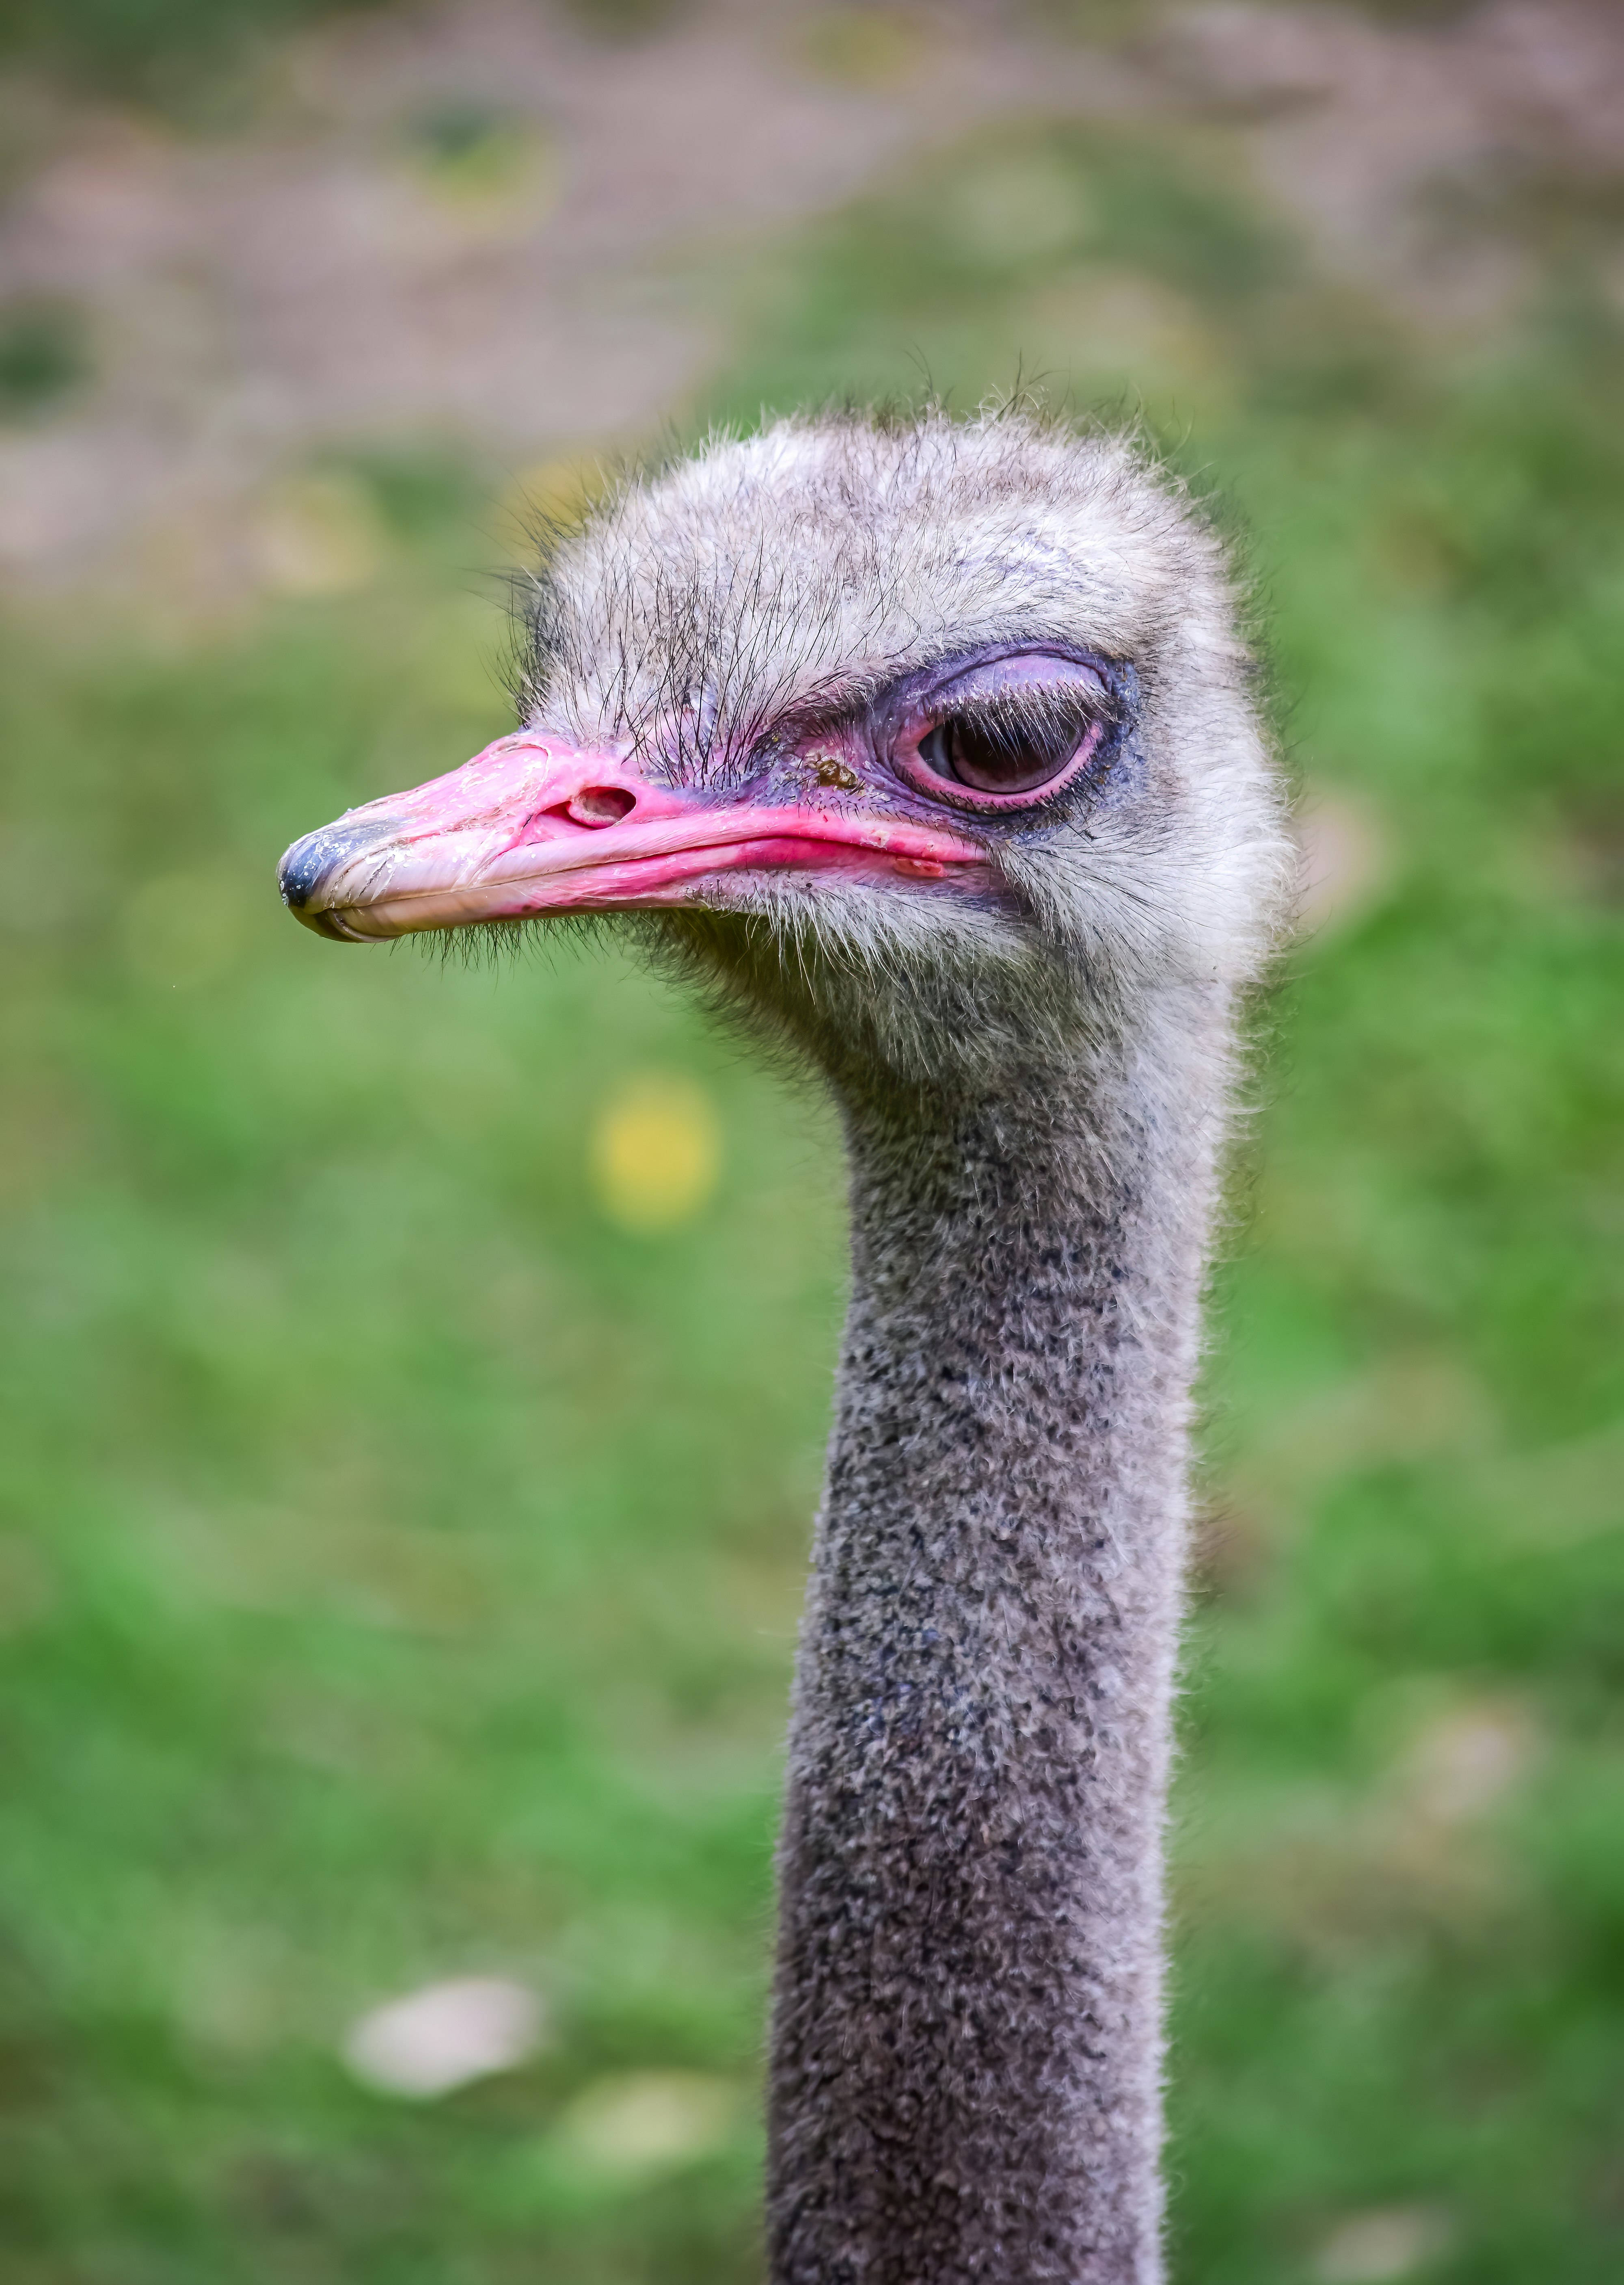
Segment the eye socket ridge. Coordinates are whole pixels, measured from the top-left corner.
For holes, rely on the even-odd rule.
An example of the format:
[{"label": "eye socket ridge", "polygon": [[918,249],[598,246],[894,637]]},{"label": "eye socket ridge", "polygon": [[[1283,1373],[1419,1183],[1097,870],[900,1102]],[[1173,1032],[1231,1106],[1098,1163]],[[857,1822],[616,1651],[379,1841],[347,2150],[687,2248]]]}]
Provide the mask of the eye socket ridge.
[{"label": "eye socket ridge", "polygon": [[898,759],[914,761],[915,775],[987,800],[1021,800],[1055,790],[1086,766],[1100,745],[1115,711],[1103,683],[1084,669],[1061,679],[1000,678],[992,689],[946,690],[938,695],[900,740]]}]

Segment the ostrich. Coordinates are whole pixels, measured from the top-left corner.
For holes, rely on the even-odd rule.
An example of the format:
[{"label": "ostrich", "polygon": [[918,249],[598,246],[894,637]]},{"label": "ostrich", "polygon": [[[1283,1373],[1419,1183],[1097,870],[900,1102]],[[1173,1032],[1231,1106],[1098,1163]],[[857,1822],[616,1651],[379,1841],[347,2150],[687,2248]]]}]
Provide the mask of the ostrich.
[{"label": "ostrich", "polygon": [[419,789],[367,804],[294,844],[282,862],[284,899],[310,928],[344,942],[560,915],[624,914],[640,942],[824,1077],[841,1113],[850,1163],[852,1287],[793,1693],[769,2074],[768,2241],[773,2285],[1150,2285],[1161,2276],[1161,1869],[1199,1294],[1232,1072],[1236,1001],[1265,959],[1286,872],[1278,790],[1254,718],[1221,551],[1175,488],[1127,443],[1005,410],[957,424],[936,409],[905,421],[851,415],[783,422],[626,485],[559,550],[531,596],[518,731]]}]

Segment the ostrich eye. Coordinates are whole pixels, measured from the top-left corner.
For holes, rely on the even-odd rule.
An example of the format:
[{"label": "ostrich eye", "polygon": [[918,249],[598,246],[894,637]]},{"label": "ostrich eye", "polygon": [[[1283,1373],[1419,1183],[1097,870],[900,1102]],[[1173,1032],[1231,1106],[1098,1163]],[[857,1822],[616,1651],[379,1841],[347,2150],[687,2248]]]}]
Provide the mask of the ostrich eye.
[{"label": "ostrich eye", "polygon": [[1051,798],[1087,776],[1117,718],[1117,700],[1106,671],[1074,658],[1035,650],[994,656],[942,675],[933,687],[901,690],[903,707],[912,699],[918,711],[904,713],[888,742],[896,765],[917,790],[985,813],[1013,813]]},{"label": "ostrich eye", "polygon": [[1058,775],[1077,751],[1079,734],[1077,725],[1007,722],[983,716],[963,714],[946,717],[921,740],[917,751],[927,767],[942,778],[988,794],[1014,795],[1036,790]]}]

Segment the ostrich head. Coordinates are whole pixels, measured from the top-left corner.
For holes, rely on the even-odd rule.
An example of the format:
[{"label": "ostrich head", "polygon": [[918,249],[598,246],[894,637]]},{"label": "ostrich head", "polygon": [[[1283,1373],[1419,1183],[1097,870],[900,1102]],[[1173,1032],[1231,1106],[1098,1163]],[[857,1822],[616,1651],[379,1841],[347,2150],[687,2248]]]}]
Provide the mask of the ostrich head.
[{"label": "ostrich head", "polygon": [[1000,413],[961,426],[937,412],[899,427],[851,419],[781,423],[749,442],[719,441],[655,480],[629,486],[558,552],[530,609],[520,728],[442,779],[359,808],[294,845],[281,867],[284,899],[307,926],[345,941],[608,911],[651,915],[641,927],[822,1064],[842,1086],[994,1093],[1124,1019],[1161,985],[1228,988],[1254,968],[1281,874],[1278,822],[1218,547],[1175,492],[1119,440],[1071,436],[1028,415]]}]

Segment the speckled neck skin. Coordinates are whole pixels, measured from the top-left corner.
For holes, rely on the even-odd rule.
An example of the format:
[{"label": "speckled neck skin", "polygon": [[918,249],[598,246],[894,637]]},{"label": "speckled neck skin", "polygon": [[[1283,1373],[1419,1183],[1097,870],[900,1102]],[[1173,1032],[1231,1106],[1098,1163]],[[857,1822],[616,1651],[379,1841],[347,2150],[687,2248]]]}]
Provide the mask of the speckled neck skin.
[{"label": "speckled neck skin", "polygon": [[1142,1009],[1141,1027],[977,1106],[929,1097],[849,1104],[854,1282],[796,1681],[781,1861],[781,1918],[771,2069],[770,2248],[774,2285],[1150,2285],[1160,2277],[1161,1850],[1183,1534],[1186,1426],[1228,1019],[1221,996],[1185,986]]}]

